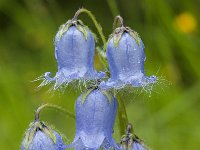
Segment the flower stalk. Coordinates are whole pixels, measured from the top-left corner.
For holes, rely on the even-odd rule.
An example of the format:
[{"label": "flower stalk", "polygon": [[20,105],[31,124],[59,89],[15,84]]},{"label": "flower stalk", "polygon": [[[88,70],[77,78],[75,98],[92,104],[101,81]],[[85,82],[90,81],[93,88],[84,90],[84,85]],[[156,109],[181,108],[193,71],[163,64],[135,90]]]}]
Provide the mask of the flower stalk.
[{"label": "flower stalk", "polygon": [[35,115],[35,121],[39,121],[41,111],[45,108],[51,108],[59,110],[64,113],[68,116],[74,119],[75,119],[75,115],[73,113],[69,112],[63,108],[59,106],[47,103],[48,104],[44,104],[37,108]]},{"label": "flower stalk", "polygon": [[115,17],[113,25],[113,31],[115,29],[119,26],[120,27],[124,27],[123,17],[122,19],[122,17],[118,15],[118,16]]},{"label": "flower stalk", "polygon": [[120,136],[123,136],[125,134],[128,123],[128,117],[126,112],[125,103],[124,105],[124,100],[119,97],[117,99],[119,107],[118,108],[118,118],[119,122],[118,125],[120,132]]},{"label": "flower stalk", "polygon": [[73,18],[73,20],[77,20],[78,16],[82,13],[86,13],[90,18],[93,22],[101,38],[103,45],[107,44],[106,43],[106,39],[103,33],[101,25],[98,23],[94,15],[88,10],[84,8],[82,8],[78,10],[75,14]]}]

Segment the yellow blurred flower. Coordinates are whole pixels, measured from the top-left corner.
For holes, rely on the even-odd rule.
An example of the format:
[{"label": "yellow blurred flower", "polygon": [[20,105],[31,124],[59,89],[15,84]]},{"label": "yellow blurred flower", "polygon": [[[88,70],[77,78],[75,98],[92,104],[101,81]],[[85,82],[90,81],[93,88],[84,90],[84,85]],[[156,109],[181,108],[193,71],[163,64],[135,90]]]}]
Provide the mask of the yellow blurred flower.
[{"label": "yellow blurred flower", "polygon": [[175,18],[175,24],[177,28],[181,31],[185,33],[190,33],[194,31],[197,27],[197,23],[196,19],[191,13],[185,12],[183,13],[182,13]]}]

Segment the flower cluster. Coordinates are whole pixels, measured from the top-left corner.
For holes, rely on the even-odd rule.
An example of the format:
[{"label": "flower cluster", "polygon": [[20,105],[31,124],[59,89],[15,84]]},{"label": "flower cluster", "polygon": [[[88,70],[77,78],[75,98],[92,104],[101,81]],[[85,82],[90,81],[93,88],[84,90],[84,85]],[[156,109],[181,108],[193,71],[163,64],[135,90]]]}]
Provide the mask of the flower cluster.
[{"label": "flower cluster", "polygon": [[[76,117],[74,117],[76,121],[76,133],[73,141],[69,144],[64,144],[60,135],[49,127],[39,120],[39,113],[41,108],[36,113],[36,119],[30,126],[25,135],[21,148],[23,150],[62,150],[72,148],[76,150],[96,150],[100,149],[107,150],[145,150],[147,149],[139,138],[132,132],[132,126],[128,122],[127,117],[119,120],[119,127],[121,131],[127,131],[121,133],[121,142],[117,143],[113,137],[116,114],[121,118],[126,114],[125,109],[117,111],[123,107],[118,107],[118,105],[122,105],[123,101],[118,99],[116,95],[113,94],[111,89],[121,89],[126,86],[137,87],[143,87],[156,82],[156,76],[151,76],[149,77],[145,75],[144,66],[145,58],[144,45],[137,32],[123,25],[123,20],[119,15],[115,19],[114,24],[116,26],[118,22],[120,26],[115,28],[107,43],[104,37],[101,28],[92,14],[92,13],[85,9],[79,9],[76,13],[73,19],[69,20],[60,27],[55,37],[55,56],[58,66],[58,70],[55,76],[51,77],[51,72],[46,72],[42,78],[43,82],[39,86],[43,86],[53,82],[53,89],[55,90],[75,81],[90,83],[86,87],[86,91],[79,96],[76,101]],[[81,13],[85,13],[89,15],[97,28],[105,47],[102,51],[98,50],[100,58],[106,67],[104,72],[99,72],[94,69],[95,41],[94,34],[90,31],[88,27],[84,25],[82,21],[77,19]],[[68,113],[68,115],[73,116],[73,114]],[[127,126],[127,129],[122,128]]]}]

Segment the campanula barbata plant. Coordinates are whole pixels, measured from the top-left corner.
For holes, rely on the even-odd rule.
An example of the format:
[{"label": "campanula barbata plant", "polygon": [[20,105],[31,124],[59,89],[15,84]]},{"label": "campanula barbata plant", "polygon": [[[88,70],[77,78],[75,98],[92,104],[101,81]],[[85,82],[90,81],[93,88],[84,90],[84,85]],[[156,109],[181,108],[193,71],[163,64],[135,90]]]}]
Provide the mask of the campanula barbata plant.
[{"label": "campanula barbata plant", "polygon": [[[55,131],[39,120],[39,112],[47,106],[58,108],[63,111],[60,107],[53,105],[44,105],[38,108],[35,121],[31,124],[24,137],[21,148],[23,150],[62,150],[66,149],[85,150],[147,150],[147,148],[144,144],[133,131],[131,125],[128,121],[124,101],[115,95],[111,89],[121,89],[127,86],[135,87],[145,87],[155,83],[157,79],[155,76],[146,76],[144,68],[144,64],[146,57],[144,51],[144,44],[137,32],[128,27],[124,26],[122,17],[117,16],[114,21],[114,29],[107,43],[103,34],[102,29],[92,13],[86,9],[82,8],[77,11],[72,19],[68,20],[65,24],[61,25],[55,37],[55,57],[57,61],[58,70],[54,77],[52,77],[50,72],[46,72],[42,77],[43,82],[38,86],[40,87],[54,82],[53,89],[56,90],[63,86],[66,87],[69,83],[73,83],[77,86],[73,81],[85,82],[89,82],[85,87],[86,90],[77,98],[75,105],[76,116],[65,110],[66,114],[75,119],[76,123],[76,130],[74,140],[68,144],[64,144],[60,135]],[[102,40],[103,45],[102,48],[96,48],[94,34],[78,18],[81,13],[86,13],[92,20]],[[95,49],[96,49],[105,68],[103,72],[99,72],[94,69],[94,61]],[[114,125],[116,121],[116,114],[118,119],[118,126],[119,130],[115,130],[117,134],[120,133],[121,141],[115,140],[113,136],[114,130]]]}]

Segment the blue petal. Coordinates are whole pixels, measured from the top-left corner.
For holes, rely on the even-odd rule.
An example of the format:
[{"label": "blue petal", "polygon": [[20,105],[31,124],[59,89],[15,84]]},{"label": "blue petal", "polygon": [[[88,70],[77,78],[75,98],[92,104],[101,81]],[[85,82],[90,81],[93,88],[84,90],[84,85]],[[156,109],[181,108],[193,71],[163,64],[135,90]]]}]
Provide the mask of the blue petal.
[{"label": "blue petal", "polygon": [[112,37],[108,43],[106,53],[108,61],[111,76],[108,80],[107,82],[101,82],[100,87],[104,89],[113,88],[121,88],[127,85],[131,85],[134,87],[141,87],[155,82],[156,81],[156,77],[154,76],[148,77],[145,75],[144,66],[145,56],[144,49],[144,45],[141,39],[139,38],[140,42],[140,46],[135,40],[135,39],[125,32],[120,40],[117,47],[114,44],[113,38]]},{"label": "blue petal", "polygon": [[57,33],[55,40],[55,56],[57,61],[58,67],[58,71],[55,76],[53,78],[49,76],[48,72],[45,77],[46,82],[50,82],[54,81],[55,83],[55,87],[64,84],[66,84],[73,81],[74,80],[94,80],[105,77],[105,73],[101,72],[98,73],[93,67],[94,61],[95,45],[94,38],[92,34],[88,29],[87,31],[87,35],[88,33],[87,40],[84,36],[83,33],[78,30],[74,25],[67,30],[62,37],[63,38],[59,38]]},{"label": "blue petal", "polygon": [[146,148],[141,144],[137,142],[134,142],[132,146],[132,150],[146,150]]},{"label": "blue petal", "polygon": [[[54,133],[56,136],[56,143],[54,143],[52,139],[47,135],[41,131],[39,131],[41,130],[37,131],[33,139],[33,140],[29,146],[28,150],[65,150],[66,148],[66,147],[63,142],[62,139],[58,133],[54,131]],[[22,145],[21,150],[25,150],[24,143],[22,143]]]},{"label": "blue petal", "polygon": [[112,97],[112,99],[111,104],[109,101],[107,97],[99,90],[93,90],[87,97],[84,103],[82,101],[82,95],[77,99],[76,104],[76,135],[73,143],[74,145],[78,144],[81,140],[84,146],[88,148],[94,149],[98,149],[104,142],[105,141],[110,144],[111,147],[116,147],[117,149],[117,146],[113,138],[112,139],[113,128],[115,120],[117,108],[117,103],[114,97]]}]

